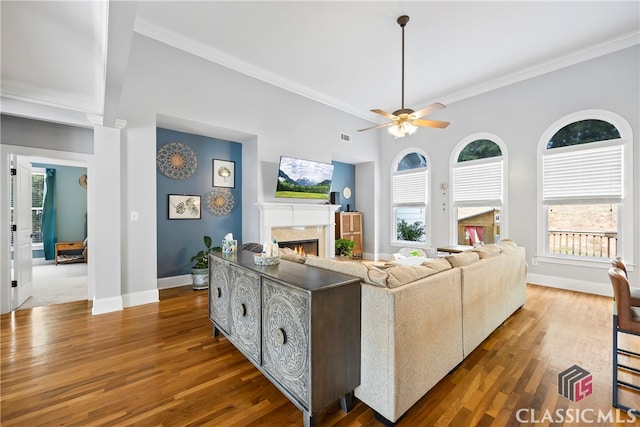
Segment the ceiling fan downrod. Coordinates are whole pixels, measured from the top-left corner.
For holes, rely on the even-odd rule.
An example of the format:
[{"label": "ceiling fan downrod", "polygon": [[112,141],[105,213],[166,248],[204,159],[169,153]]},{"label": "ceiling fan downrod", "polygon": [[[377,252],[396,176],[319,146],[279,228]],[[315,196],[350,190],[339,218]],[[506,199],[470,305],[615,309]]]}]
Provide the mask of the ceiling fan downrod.
[{"label": "ceiling fan downrod", "polygon": [[405,15],[401,15],[403,16],[398,17],[397,22],[402,29],[402,66],[401,71],[402,69],[401,90],[401,109],[404,110],[404,86],[405,64],[405,47],[404,49],[405,41],[405,34],[404,29],[409,20],[409,16]]}]

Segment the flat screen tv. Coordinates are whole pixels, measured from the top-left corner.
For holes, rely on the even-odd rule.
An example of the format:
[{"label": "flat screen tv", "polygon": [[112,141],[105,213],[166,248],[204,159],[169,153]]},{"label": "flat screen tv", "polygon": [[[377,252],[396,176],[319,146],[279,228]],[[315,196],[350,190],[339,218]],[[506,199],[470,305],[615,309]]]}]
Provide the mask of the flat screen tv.
[{"label": "flat screen tv", "polygon": [[279,164],[278,180],[276,190],[276,197],[327,200],[329,197],[334,166],[331,164],[289,157],[285,156],[281,156]]}]

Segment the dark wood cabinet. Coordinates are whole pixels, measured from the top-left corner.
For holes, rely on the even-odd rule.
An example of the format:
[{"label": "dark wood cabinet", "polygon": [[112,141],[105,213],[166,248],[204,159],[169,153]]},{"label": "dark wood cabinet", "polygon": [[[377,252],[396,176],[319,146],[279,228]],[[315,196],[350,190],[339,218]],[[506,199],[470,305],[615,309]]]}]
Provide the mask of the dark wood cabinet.
[{"label": "dark wood cabinet", "polygon": [[362,214],[359,212],[339,212],[335,214],[335,239],[347,239],[355,242],[353,250],[353,254],[354,258],[362,258],[363,250]]},{"label": "dark wood cabinet", "polygon": [[349,410],[354,388],[360,384],[360,282],[357,278],[284,260],[273,266],[258,266],[253,263],[253,252],[241,251],[236,254],[225,255],[217,253],[210,256],[209,317],[213,323],[214,335],[223,334],[303,412],[305,426],[315,425],[317,413],[340,398],[343,410]]}]

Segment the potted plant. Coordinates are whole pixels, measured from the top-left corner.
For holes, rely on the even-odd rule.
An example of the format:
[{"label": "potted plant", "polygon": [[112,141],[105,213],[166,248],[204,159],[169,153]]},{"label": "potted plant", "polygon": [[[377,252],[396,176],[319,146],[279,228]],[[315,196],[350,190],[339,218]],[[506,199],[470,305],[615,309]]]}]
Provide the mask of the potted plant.
[{"label": "potted plant", "polygon": [[346,239],[335,239],[335,255],[340,257],[351,258],[352,256],[352,251],[354,247],[355,243],[354,241]]},{"label": "potted plant", "polygon": [[208,288],[208,262],[209,254],[221,248],[217,247],[212,247],[212,240],[210,236],[205,235],[203,238],[205,249],[201,250],[191,258],[191,262],[196,262],[192,267],[192,274],[193,280],[192,287],[197,290]]}]

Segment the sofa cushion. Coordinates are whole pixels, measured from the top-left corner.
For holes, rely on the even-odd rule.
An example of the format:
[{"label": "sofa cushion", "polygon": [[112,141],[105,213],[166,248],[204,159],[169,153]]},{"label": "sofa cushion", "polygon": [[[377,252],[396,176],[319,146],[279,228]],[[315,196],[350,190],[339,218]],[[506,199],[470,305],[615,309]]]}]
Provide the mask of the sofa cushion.
[{"label": "sofa cushion", "polygon": [[363,281],[369,281],[368,269],[365,265],[357,261],[339,261],[333,257],[333,259],[321,258],[313,256],[308,256],[306,259],[305,264],[311,266],[320,268],[344,274],[357,277]]},{"label": "sofa cushion", "polygon": [[499,247],[495,244],[488,244],[469,250],[470,252],[474,252],[478,253],[480,259],[488,258],[499,255],[501,252]]},{"label": "sofa cushion", "polygon": [[374,284],[380,286],[387,287],[388,274],[386,270],[392,266],[390,265],[385,265],[381,267],[376,266],[368,264],[364,264],[367,268],[367,272],[368,278],[365,282],[370,284]]},{"label": "sofa cushion", "polygon": [[497,243],[501,253],[511,253],[517,250],[518,250],[518,248],[517,244],[510,239],[504,239]]},{"label": "sofa cushion", "polygon": [[387,281],[387,288],[395,288],[421,279],[438,273],[439,271],[432,268],[421,266],[397,265],[387,269],[386,272],[388,276]]},{"label": "sofa cushion", "polygon": [[281,258],[286,260],[304,264],[306,260],[306,257],[299,254],[292,249],[290,248],[279,248],[279,255]]},{"label": "sofa cushion", "polygon": [[452,267],[451,265],[446,259],[442,258],[437,258],[435,259],[431,259],[422,263],[422,266],[431,268],[439,272],[451,269]]},{"label": "sofa cushion", "polygon": [[445,259],[450,263],[452,267],[460,267],[471,264],[476,263],[479,259],[479,255],[475,252],[467,251],[465,252],[459,253],[452,255],[446,256]]}]

